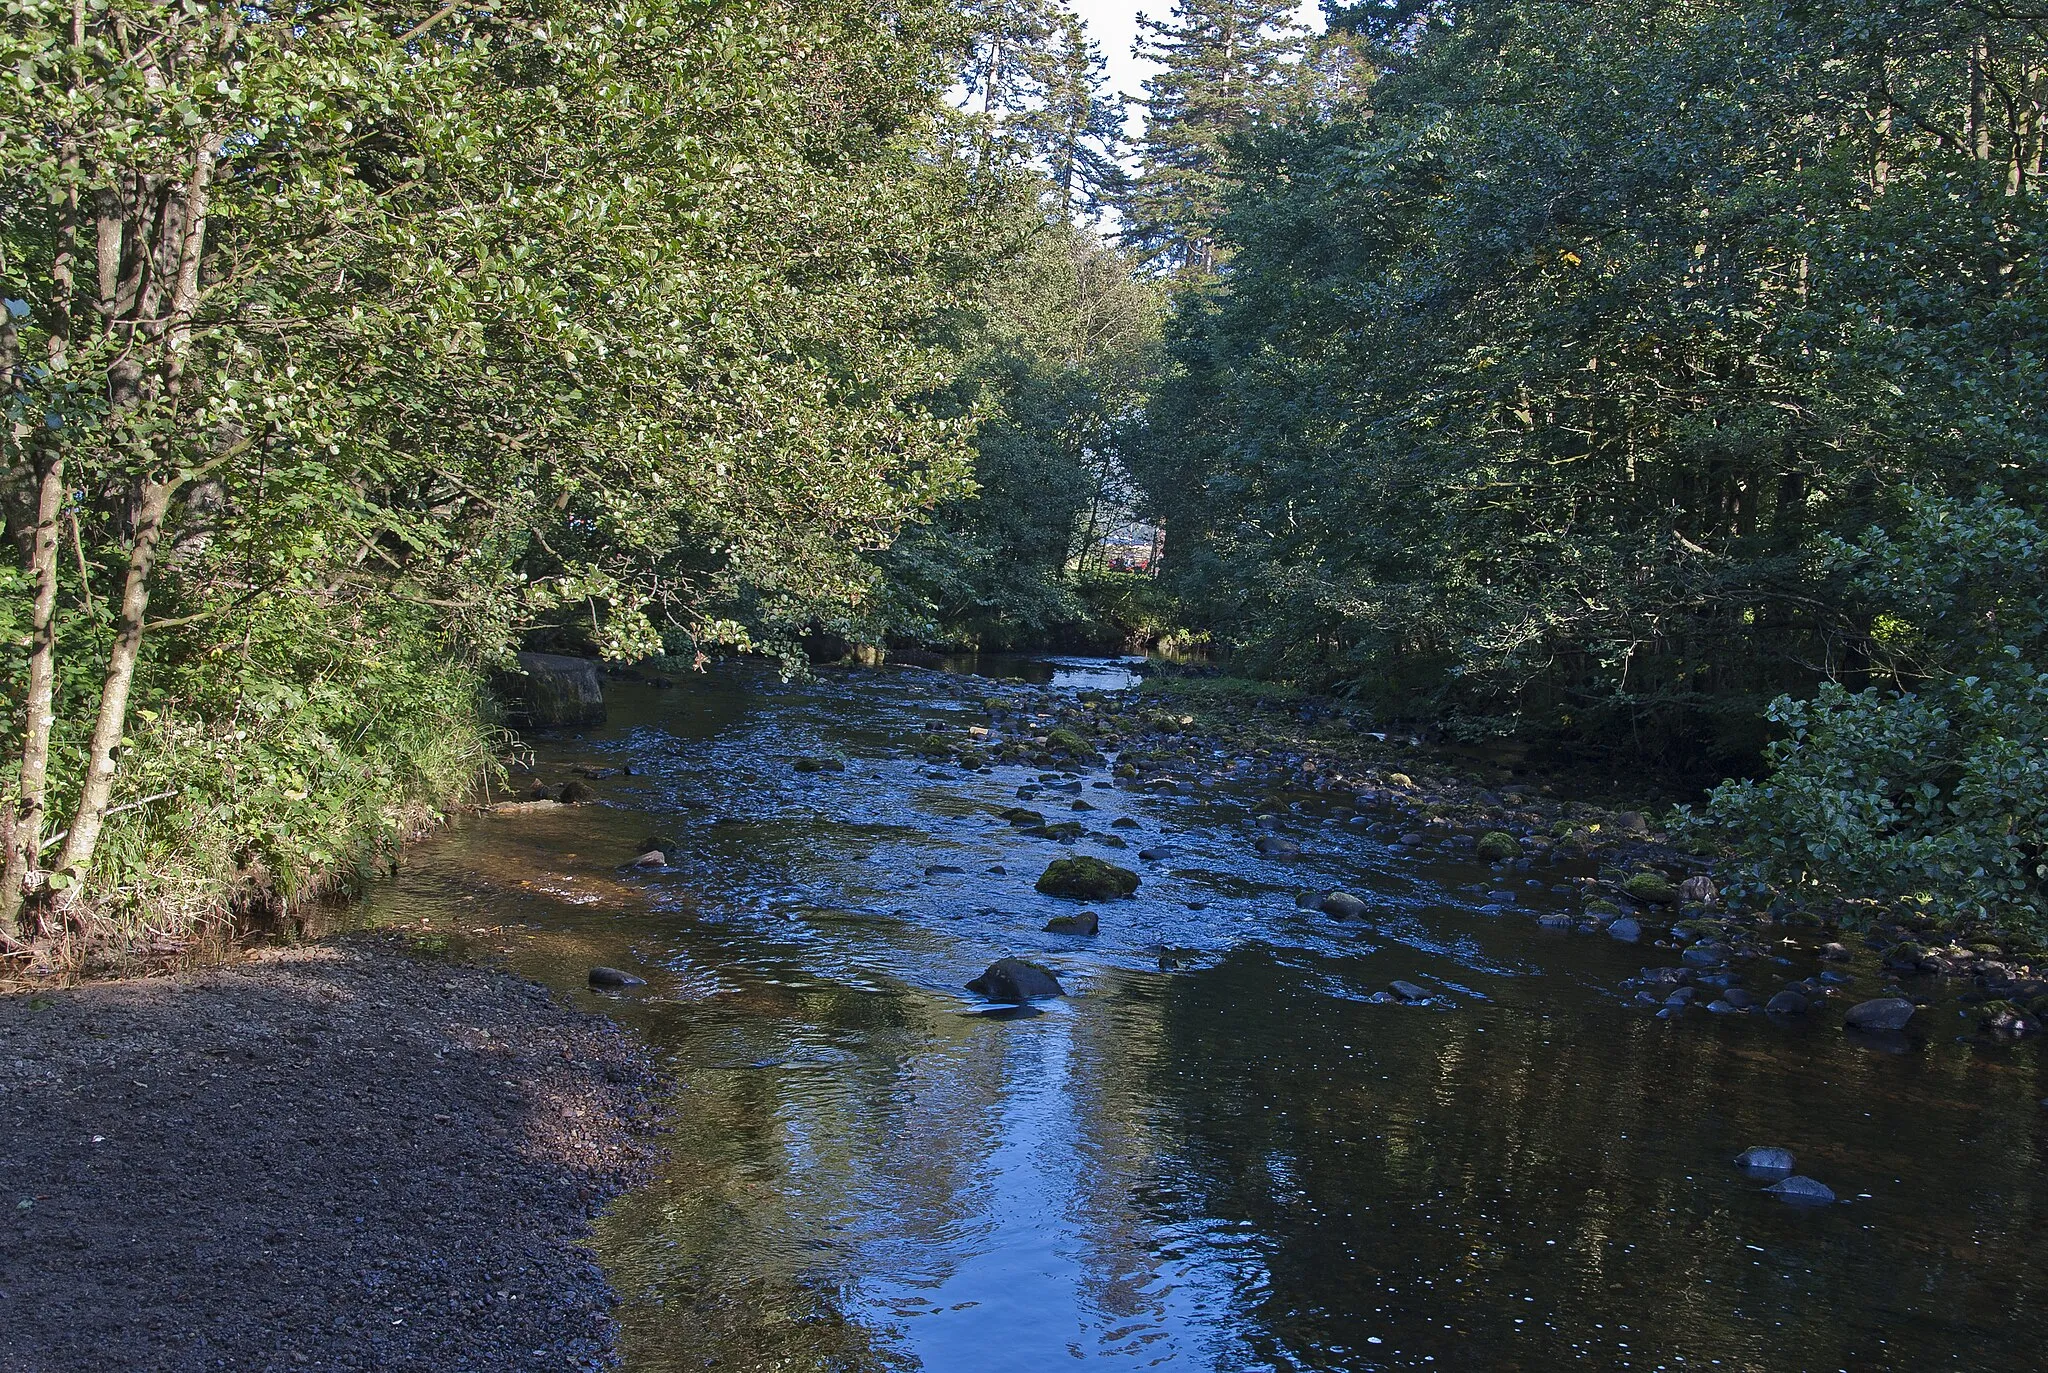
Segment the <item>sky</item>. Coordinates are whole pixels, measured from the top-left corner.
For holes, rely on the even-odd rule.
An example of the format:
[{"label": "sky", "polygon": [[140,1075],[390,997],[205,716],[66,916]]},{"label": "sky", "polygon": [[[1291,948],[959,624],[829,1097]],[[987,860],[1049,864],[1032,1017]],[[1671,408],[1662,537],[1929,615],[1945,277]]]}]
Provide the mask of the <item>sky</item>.
[{"label": "sky", "polygon": [[[1154,19],[1169,17],[1174,0],[1070,0],[1073,9],[1080,14],[1106,57],[1111,86],[1135,99],[1143,94],[1142,84],[1152,65],[1133,58],[1131,51],[1136,35],[1136,16],[1141,10]],[[1301,21],[1317,29],[1322,27],[1319,0],[1302,0],[1299,7]]]}]

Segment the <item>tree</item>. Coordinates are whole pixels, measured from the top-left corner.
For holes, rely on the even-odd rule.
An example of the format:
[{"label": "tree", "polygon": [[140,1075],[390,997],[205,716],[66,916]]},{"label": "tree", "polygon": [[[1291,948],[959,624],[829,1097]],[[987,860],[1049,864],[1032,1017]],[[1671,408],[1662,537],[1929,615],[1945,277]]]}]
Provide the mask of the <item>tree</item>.
[{"label": "tree", "polygon": [[1178,0],[1166,21],[1140,15],[1137,53],[1161,64],[1159,73],[1145,81],[1145,128],[1139,151],[1139,168],[1124,201],[1125,239],[1154,263],[1169,270],[1209,273],[1217,266],[1218,250],[1214,227],[1222,214],[1230,179],[1228,142],[1276,118],[1289,102],[1307,37],[1286,0]]},{"label": "tree", "polygon": [[[237,5],[21,0],[0,28],[10,78],[0,96],[0,253],[9,408],[0,499],[29,600],[11,699],[3,928],[30,897],[46,930],[93,915],[87,891],[136,893],[194,852],[233,872],[309,870],[346,852],[320,832],[384,824],[391,805],[348,780],[383,739],[396,772],[424,776],[437,738],[481,739],[475,681],[524,631],[581,621],[594,648],[614,656],[775,642],[874,593],[873,551],[965,479],[968,427],[927,405],[955,376],[943,333],[999,250],[962,167],[945,155],[943,93],[962,32],[950,6],[819,0],[747,5],[628,0],[605,10],[539,0],[472,9],[401,3]],[[125,812],[137,830],[181,838],[152,864],[109,866],[105,822]]]}]

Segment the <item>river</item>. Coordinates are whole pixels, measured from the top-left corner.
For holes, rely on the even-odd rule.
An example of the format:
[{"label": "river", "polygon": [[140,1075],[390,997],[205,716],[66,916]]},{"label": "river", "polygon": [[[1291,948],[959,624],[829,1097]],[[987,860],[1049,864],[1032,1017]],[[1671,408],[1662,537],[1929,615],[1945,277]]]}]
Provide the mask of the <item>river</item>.
[{"label": "river", "polygon": [[[1653,1018],[1619,984],[1670,952],[1540,929],[1530,916],[1564,900],[1538,884],[1507,914],[1489,907],[1485,869],[1400,850],[1322,793],[1296,795],[1284,821],[1304,855],[1270,860],[1251,848],[1251,806],[1267,795],[1216,758],[1215,779],[1179,796],[1109,786],[1105,768],[1043,783],[1037,767],[941,767],[900,747],[935,724],[978,720],[987,678],[925,671],[833,672],[796,685],[741,665],[668,689],[613,683],[609,724],[536,741],[538,773],[560,781],[573,763],[632,769],[591,784],[597,804],[465,819],[409,851],[403,869],[369,893],[364,915],[497,958],[620,1020],[651,1042],[678,1082],[660,1178],[608,1209],[596,1243],[618,1291],[627,1369],[1024,1371],[1083,1364],[1108,1369],[2037,1369],[2048,1346],[2048,1086],[2035,1045],[1986,1045],[1952,1004],[1922,1011],[1905,1052],[1851,1039],[1828,1017],[1803,1027],[1756,1016]],[[1075,908],[1032,890],[1048,859],[1078,850],[1140,869],[1137,897],[1103,904],[1096,938],[1044,934],[1046,918]],[[985,1016],[961,984],[1008,953],[1055,966],[1071,994],[1032,1017]],[[1785,1205],[1729,1164],[1754,1144],[1783,1145],[1843,1200],[1820,1209]],[[1025,837],[995,816],[1026,786],[1032,802],[1131,841],[1126,851]],[[1121,662],[1068,660],[1024,666],[1057,693],[1131,685]],[[1295,908],[1297,890],[1342,885],[1375,903],[1362,924]],[[647,989],[602,997],[583,986],[594,963],[637,971]],[[667,869],[632,870],[640,840],[676,840]],[[1426,1005],[1372,1002],[1393,978],[1427,987]],[[1791,944],[1783,966],[1751,974],[1801,978],[1821,966]],[[845,758],[845,771],[796,772],[794,759]],[[1874,995],[1882,976],[1866,961],[1850,971]]]}]

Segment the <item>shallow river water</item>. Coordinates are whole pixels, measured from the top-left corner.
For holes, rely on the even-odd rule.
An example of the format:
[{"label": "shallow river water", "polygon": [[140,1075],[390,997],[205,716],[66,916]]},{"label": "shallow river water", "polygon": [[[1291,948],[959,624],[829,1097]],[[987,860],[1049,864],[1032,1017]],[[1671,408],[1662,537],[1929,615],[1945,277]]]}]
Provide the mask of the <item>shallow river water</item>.
[{"label": "shallow river water", "polygon": [[[735,668],[665,690],[613,683],[610,724],[536,741],[538,773],[559,782],[573,763],[633,769],[592,785],[599,804],[466,820],[409,852],[405,869],[370,895],[368,919],[444,934],[613,1015],[650,1040],[679,1083],[661,1177],[608,1210],[597,1242],[618,1291],[628,1369],[1021,1371],[1068,1367],[1203,1369],[2035,1369],[2048,1365],[2048,1081],[2037,1049],[1966,1042],[1972,1023],[1946,1003],[1921,1012],[1907,1046],[1852,1042],[1832,1016],[1795,1028],[1758,1016],[1651,1018],[1618,984],[1671,952],[1539,929],[1532,915],[1564,899],[1530,886],[1514,911],[1487,910],[1485,869],[1393,848],[1382,830],[1331,819],[1330,796],[1303,795],[1285,823],[1305,853],[1283,861],[1254,852],[1251,806],[1267,794],[1224,781],[1183,796],[1135,793],[1094,769],[1029,803],[1050,815],[1081,798],[1091,833],[1128,835],[1128,851],[1024,837],[995,816],[1040,770],[942,768],[898,750],[934,722],[976,720],[985,680],[916,670],[834,674],[805,685]],[[1138,896],[1102,905],[1095,939],[1043,934],[1046,918],[1075,907],[1032,891],[1048,859],[1078,850],[1141,869]],[[961,985],[1005,953],[1057,967],[1071,996],[1026,1019],[988,1017]],[[1843,1204],[1794,1209],[1729,1167],[1753,1143],[1788,1146]],[[1342,923],[1293,906],[1298,890],[1341,886],[1373,898],[1366,921]],[[1059,691],[1129,685],[1117,662],[1033,665]],[[582,985],[591,964],[627,967],[651,986],[602,998]],[[667,870],[631,871],[640,839],[657,833],[681,841]],[[1815,971],[1810,953],[1789,945],[1787,967],[1750,969],[1757,988]],[[1393,978],[1426,986],[1428,1005],[1373,1004]],[[844,756],[844,772],[797,773],[795,758]],[[1851,993],[1883,980],[1860,962]]]}]

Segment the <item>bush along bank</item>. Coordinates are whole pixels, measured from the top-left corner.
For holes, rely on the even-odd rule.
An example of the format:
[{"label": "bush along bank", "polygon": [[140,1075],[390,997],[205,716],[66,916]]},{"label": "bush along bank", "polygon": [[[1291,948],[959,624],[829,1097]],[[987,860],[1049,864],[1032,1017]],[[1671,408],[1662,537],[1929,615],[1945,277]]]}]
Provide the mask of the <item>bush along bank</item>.
[{"label": "bush along bank", "polygon": [[[1842,1010],[1845,1026],[1869,1029],[1932,1003],[1936,976],[1965,984],[1951,989],[1983,1031],[2005,1038],[2033,1034],[2048,1022],[2048,959],[2027,931],[1946,931],[1925,917],[1802,902],[1769,890],[1726,889],[1734,855],[1706,848],[1682,826],[1664,827],[1651,798],[1596,804],[1567,797],[1568,779],[1490,774],[1486,765],[1398,731],[1379,729],[1332,700],[1226,678],[1151,679],[1137,693],[1064,693],[1016,682],[944,687],[982,708],[981,722],[920,736],[909,747],[932,763],[975,769],[1002,762],[1058,769],[1108,767],[1117,785],[1188,797],[1223,788],[1264,793],[1252,817],[1259,852],[1284,862],[1300,848],[1280,831],[1289,819],[1311,811],[1423,862],[1481,868],[1491,883],[1486,909],[1505,918],[1526,916],[1564,935],[1604,938],[1659,951],[1677,966],[1645,968],[1621,989],[1647,1010],[1670,1019],[1693,1010],[1805,1020]],[[1019,806],[1002,818],[1048,840],[1124,847],[1125,840]],[[1301,902],[1340,918],[1357,918],[1367,904],[1340,892],[1302,892]],[[1849,962],[1873,963],[1884,984],[1859,1001]],[[1546,889],[1545,905],[1524,904],[1517,889],[1533,882]],[[1816,970],[1802,978],[1788,954],[1808,959]]]}]

